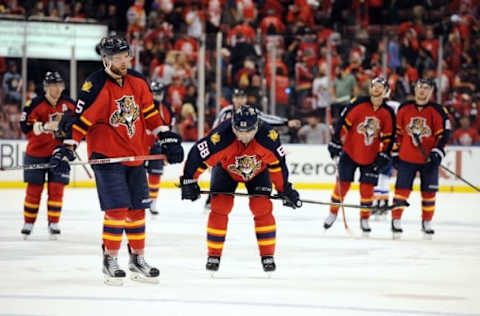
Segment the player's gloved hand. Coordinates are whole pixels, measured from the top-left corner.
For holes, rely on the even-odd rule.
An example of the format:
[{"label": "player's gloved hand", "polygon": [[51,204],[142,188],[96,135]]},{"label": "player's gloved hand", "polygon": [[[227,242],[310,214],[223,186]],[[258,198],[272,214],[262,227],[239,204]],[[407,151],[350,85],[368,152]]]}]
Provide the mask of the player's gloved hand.
[{"label": "player's gloved hand", "polygon": [[197,180],[189,178],[185,178],[182,176],[181,178],[180,176],[181,194],[181,199],[183,200],[185,199],[193,201],[197,200],[200,196],[200,188],[197,183]]},{"label": "player's gloved hand", "polygon": [[376,172],[378,172],[387,167],[390,161],[391,161],[391,158],[387,153],[383,152],[379,152],[373,164],[373,170]]},{"label": "player's gloved hand", "polygon": [[430,166],[435,168],[439,167],[439,166],[445,155],[445,153],[442,149],[438,148],[433,148],[429,155],[428,160]]},{"label": "player's gloved hand", "polygon": [[157,141],[151,146],[150,150],[150,154],[154,155],[163,154],[163,150],[162,145],[159,141]]},{"label": "player's gloved hand", "polygon": [[54,132],[55,136],[56,137],[60,139],[70,139],[72,136],[72,128],[74,121],[75,123],[76,118],[72,112],[70,111],[66,111],[63,115],[59,123],[58,124],[57,128]]},{"label": "player's gloved hand", "polygon": [[302,202],[300,201],[299,192],[295,190],[290,182],[288,182],[285,186],[284,191],[280,193],[280,195],[283,199],[283,205],[294,209],[298,208],[302,206]]},{"label": "player's gloved hand", "polygon": [[328,146],[328,150],[332,159],[335,159],[335,157],[339,156],[342,150],[342,145],[340,141],[338,140],[333,140],[329,142]]},{"label": "player's gloved hand", "polygon": [[184,158],[184,151],[181,145],[181,137],[177,134],[170,131],[165,131],[167,132],[162,132],[158,133],[158,137],[161,145],[167,157],[167,161],[173,164],[182,162]]},{"label": "player's gloved hand", "polygon": [[54,173],[65,174],[70,173],[70,168],[69,161],[75,160],[75,155],[73,150],[63,145],[56,147],[52,154],[50,161],[50,165],[52,165]]}]

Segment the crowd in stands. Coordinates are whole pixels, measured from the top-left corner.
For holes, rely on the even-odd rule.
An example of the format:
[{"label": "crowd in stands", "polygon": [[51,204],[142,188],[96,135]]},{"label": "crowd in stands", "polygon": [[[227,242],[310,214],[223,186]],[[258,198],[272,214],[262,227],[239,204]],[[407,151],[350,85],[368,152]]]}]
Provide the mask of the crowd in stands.
[{"label": "crowd in stands", "polygon": [[[216,33],[222,32],[221,66],[222,82],[221,107],[230,104],[233,88],[245,89],[249,102],[266,111],[269,104],[268,98],[273,77],[275,81],[276,115],[302,119],[305,125],[298,129],[286,127],[282,132],[289,142],[328,143],[328,129],[351,98],[368,94],[370,79],[386,73],[391,90],[391,99],[400,102],[412,98],[414,82],[421,77],[434,79],[442,103],[450,113],[455,130],[451,143],[461,145],[480,145],[480,113],[476,110],[480,100],[480,0],[406,0],[402,1],[384,0],[259,0],[169,0],[97,1],[52,0],[32,1],[0,0],[0,17],[21,16],[27,19],[37,19],[78,22],[99,22],[108,25],[109,30],[125,35],[134,49],[140,51],[138,60],[131,61],[149,80],[156,80],[166,84],[165,101],[171,105],[177,116],[178,130],[186,141],[197,140],[197,62],[202,34],[206,33],[205,88],[205,107],[206,132],[210,129],[216,113]],[[20,115],[19,86],[23,81],[18,72],[19,60],[0,58],[0,69],[2,84],[0,115],[0,138],[20,138],[16,121]],[[37,91],[34,81],[28,83],[29,99]],[[275,47],[275,62],[271,58],[271,48]],[[439,56],[439,46],[444,49]]]}]

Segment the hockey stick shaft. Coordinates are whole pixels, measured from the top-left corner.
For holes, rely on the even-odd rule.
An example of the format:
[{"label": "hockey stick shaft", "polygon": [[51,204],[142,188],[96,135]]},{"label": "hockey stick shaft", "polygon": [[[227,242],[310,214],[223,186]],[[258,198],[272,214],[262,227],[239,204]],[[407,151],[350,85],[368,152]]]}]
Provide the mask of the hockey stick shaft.
[{"label": "hockey stick shaft", "polygon": [[[92,179],[92,176],[90,172],[87,168],[86,165],[82,165],[83,168],[87,175],[89,179]],[[79,155],[75,150],[74,153],[76,157],[79,161],[83,161],[82,160]]]},{"label": "hockey stick shaft", "polygon": [[[480,189],[459,175],[447,167],[441,164],[440,163],[440,167],[445,171],[456,177],[456,178],[460,180],[474,189],[475,191],[480,192]],[[429,161],[428,156],[421,142],[421,140],[418,134],[413,134],[414,137],[418,145],[422,155],[426,161],[427,164]]]},{"label": "hockey stick shaft", "polygon": [[[76,161],[68,163],[72,166],[81,165],[85,165],[89,164],[90,165],[107,164],[127,162],[143,161],[150,160],[157,160],[166,159],[166,155],[160,154],[156,155],[131,156],[111,158],[94,159],[86,161]],[[17,170],[22,170],[43,169],[52,168],[53,166],[49,163],[41,163],[37,164],[32,164],[20,166],[10,167],[0,167],[0,171]]]},{"label": "hockey stick shaft", "polygon": [[[350,208],[365,209],[391,210],[395,208],[399,207],[399,205],[391,205],[387,207],[374,207],[376,206],[367,207],[359,205],[351,204],[347,204],[331,202],[325,202],[313,200],[304,199],[299,200],[303,203],[312,204],[322,205],[335,206],[341,206]],[[273,200],[283,200],[283,197],[279,195],[271,195],[253,194],[237,192],[225,192],[211,191],[203,190],[199,193],[209,195],[220,194],[237,196],[246,197],[266,197]],[[403,204],[400,206],[409,206]]]},{"label": "hockey stick shaft", "polygon": [[339,166],[339,162],[340,158],[338,158],[335,160],[336,172],[336,186],[338,186],[338,191],[340,198],[340,206],[342,214],[343,224],[344,222],[344,227],[347,232],[351,232],[347,223],[343,201],[343,196],[341,188],[340,173]]}]

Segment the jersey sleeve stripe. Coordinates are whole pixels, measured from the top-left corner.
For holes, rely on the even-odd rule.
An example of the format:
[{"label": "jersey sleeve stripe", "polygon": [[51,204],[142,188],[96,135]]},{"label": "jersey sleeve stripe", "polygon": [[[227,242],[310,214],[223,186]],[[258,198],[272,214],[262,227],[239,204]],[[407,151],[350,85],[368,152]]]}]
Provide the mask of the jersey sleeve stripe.
[{"label": "jersey sleeve stripe", "polygon": [[83,123],[89,127],[93,125],[93,123],[92,123],[87,119],[83,116],[81,116],[80,119]]},{"label": "jersey sleeve stripe", "polygon": [[434,135],[436,136],[444,132],[444,130],[442,129],[438,130]]},{"label": "jersey sleeve stripe", "polygon": [[144,118],[147,119],[148,119],[156,115],[157,113],[158,115],[158,111],[156,109],[154,110],[149,113],[147,112],[148,113],[144,113]]},{"label": "jersey sleeve stripe", "polygon": [[87,133],[86,131],[76,124],[75,124],[71,127],[74,127],[72,128],[78,131],[84,135],[88,134]]},{"label": "jersey sleeve stripe", "polygon": [[270,168],[268,169],[270,173],[280,172],[282,171],[281,167],[277,167],[279,168]]},{"label": "jersey sleeve stripe", "polygon": [[155,107],[153,103],[152,105],[151,105],[148,107],[142,110],[143,113],[149,112],[150,111]]}]

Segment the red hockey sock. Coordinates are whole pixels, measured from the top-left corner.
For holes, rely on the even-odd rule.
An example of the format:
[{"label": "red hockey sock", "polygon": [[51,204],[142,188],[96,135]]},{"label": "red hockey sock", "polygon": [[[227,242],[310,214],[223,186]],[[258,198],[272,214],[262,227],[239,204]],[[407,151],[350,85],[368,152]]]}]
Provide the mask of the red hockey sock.
[{"label": "red hockey sock", "polygon": [[435,200],[436,192],[429,192],[423,191],[421,192],[422,200],[422,220],[429,221],[431,221],[433,217],[435,209]]},{"label": "red hockey sock", "polygon": [[[361,206],[367,207],[371,207],[373,205],[374,189],[374,185],[372,184],[364,183],[360,183],[360,194]],[[371,209],[367,208],[360,210],[360,218],[364,219],[368,219],[370,217],[371,213]]]},{"label": "red hockey sock", "polygon": [[[396,204],[400,204],[405,203],[408,199],[411,192],[411,190],[409,189],[395,189],[395,193],[393,203]],[[392,219],[401,219],[402,214],[405,208],[406,207],[396,207],[392,212]]]},{"label": "red hockey sock", "polygon": [[118,252],[120,248],[122,240],[123,231],[125,226],[125,221],[127,213],[127,208],[121,208],[117,209],[113,209],[107,210],[105,212],[103,228],[103,243],[106,251],[109,255],[114,256],[118,256]]},{"label": "red hockey sock", "polygon": [[125,231],[127,236],[128,242],[133,253],[142,255],[144,251],[145,245],[145,209],[136,209],[134,210],[128,210],[125,225]]},{"label": "red hockey sock", "polygon": [[52,182],[48,184],[48,200],[47,204],[48,212],[48,222],[54,223],[58,223],[60,218],[62,207],[63,195],[64,189],[64,185],[60,183]]},{"label": "red hockey sock", "polygon": [[159,187],[160,189],[161,176],[159,175],[153,174],[149,174],[148,177],[149,195],[150,199],[154,200],[158,197]]},{"label": "red hockey sock", "polygon": [[[349,182],[344,181],[340,181],[340,186],[338,182],[335,185],[334,192],[332,193],[331,200],[334,203],[341,203],[349,190],[350,186],[351,183]],[[330,212],[334,214],[338,214],[339,206],[336,206],[332,205],[331,207],[330,205]]]},{"label": "red hockey sock", "polygon": [[275,219],[272,213],[272,208],[273,208],[271,200],[265,197],[252,197],[249,201],[249,205],[251,210],[254,215],[255,229],[256,235],[260,256],[273,256],[275,252],[276,236],[276,228]]},{"label": "red hockey sock", "polygon": [[32,184],[28,183],[26,190],[26,195],[24,203],[24,217],[25,223],[35,223],[37,217],[41,196],[43,188],[43,183],[42,185],[36,184]]},{"label": "red hockey sock", "polygon": [[222,254],[224,244],[227,231],[228,221],[228,215],[231,211],[233,206],[233,196],[221,195],[214,195],[211,199],[211,211],[209,215],[208,223],[207,228],[207,236],[208,256],[221,256]]}]

